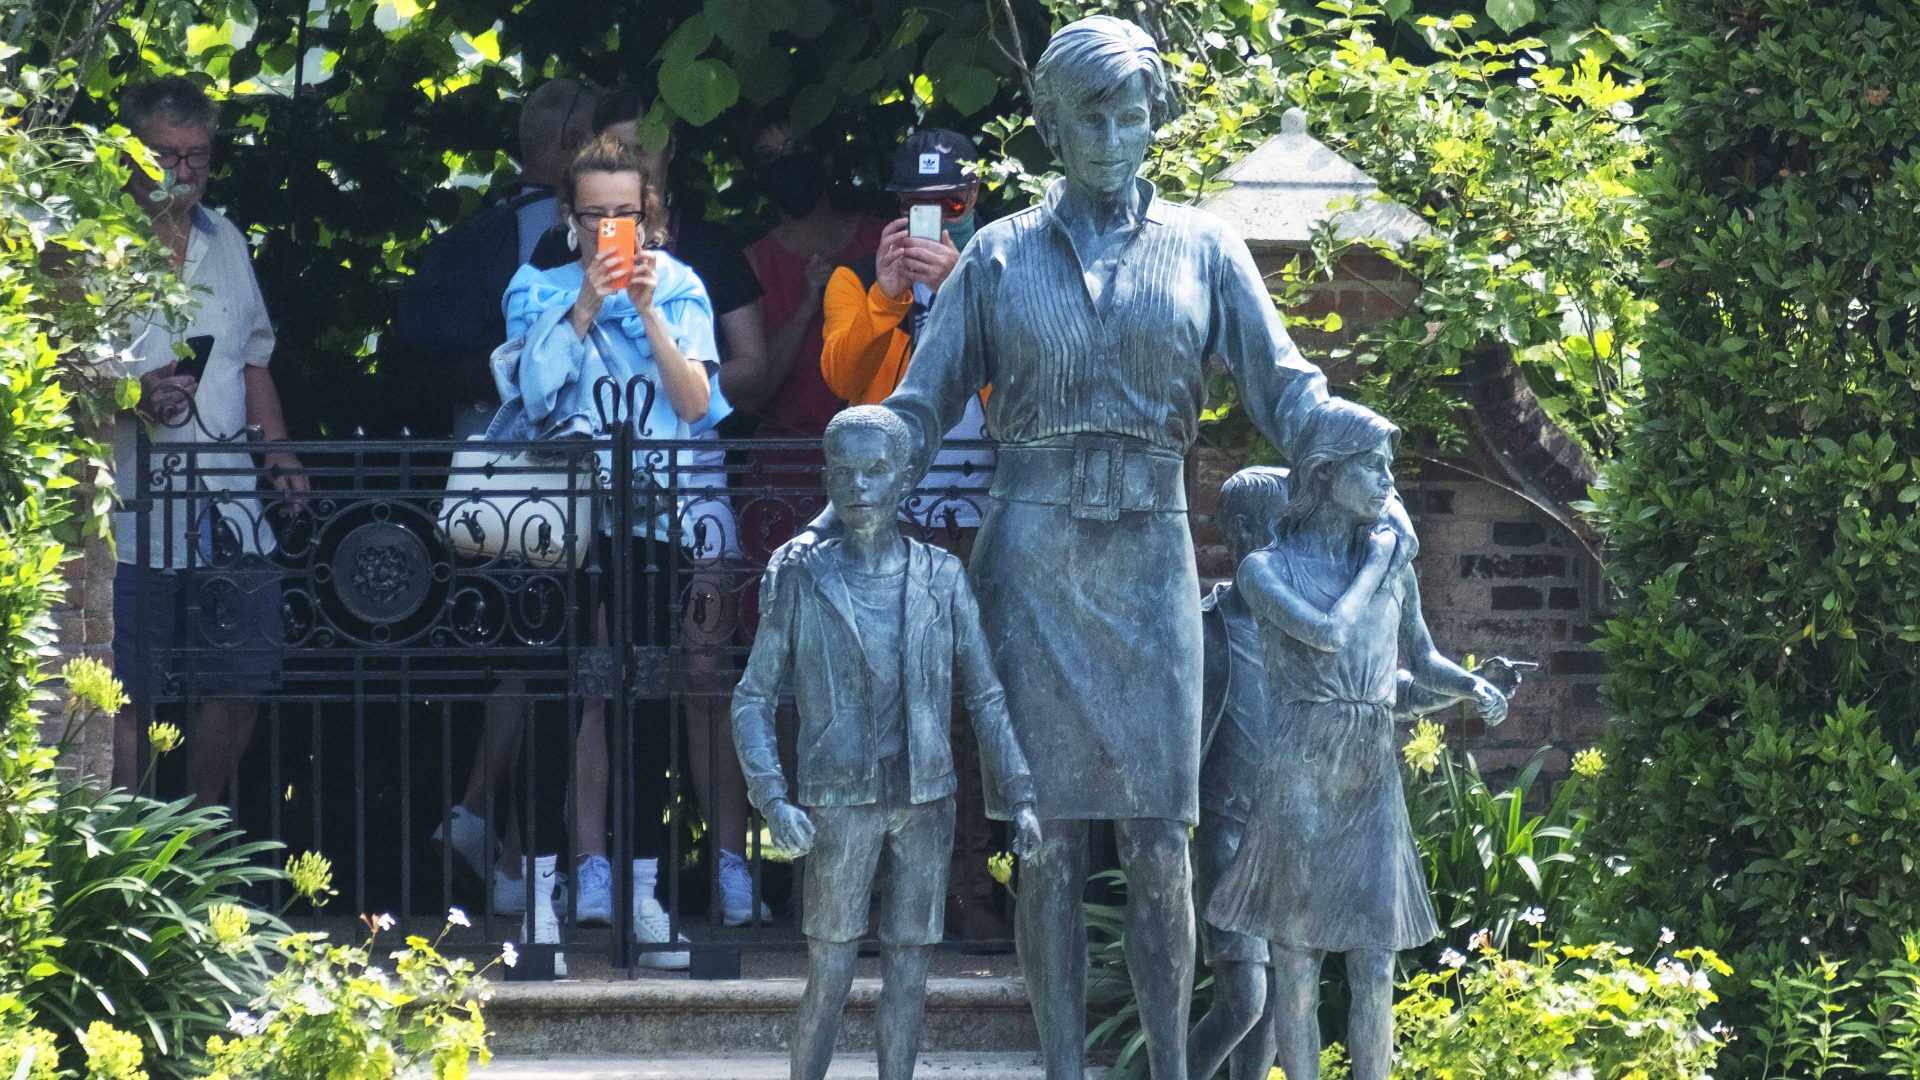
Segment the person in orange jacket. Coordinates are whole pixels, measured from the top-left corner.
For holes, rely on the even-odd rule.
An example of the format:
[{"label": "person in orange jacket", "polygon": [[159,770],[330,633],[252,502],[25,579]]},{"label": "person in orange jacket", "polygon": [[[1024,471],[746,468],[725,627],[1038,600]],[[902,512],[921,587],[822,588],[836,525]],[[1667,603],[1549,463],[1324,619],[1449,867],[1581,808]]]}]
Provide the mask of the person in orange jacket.
[{"label": "person in orange jacket", "polygon": [[[822,374],[829,388],[851,404],[878,404],[900,383],[910,363],[914,334],[974,231],[979,184],[975,171],[976,149],[968,139],[949,130],[927,129],[911,135],[895,153],[889,189],[897,195],[902,216],[885,226],[875,257],[835,269],[824,295]],[[965,558],[980,521],[981,502],[992,476],[993,451],[950,445],[984,439],[983,392],[947,437],[948,447],[935,460],[922,487],[934,490],[912,507],[914,520],[937,542]],[[936,241],[909,235],[909,215],[913,206],[932,204],[941,209],[942,236]]]},{"label": "person in orange jacket", "polygon": [[[821,369],[827,387],[852,405],[875,404],[886,398],[906,375],[917,329],[974,231],[979,184],[975,173],[976,149],[968,139],[950,130],[926,129],[909,136],[895,154],[888,188],[899,198],[900,216],[885,227],[875,256],[834,270],[824,294]],[[904,513],[917,535],[966,559],[979,525],[995,462],[992,447],[976,445],[984,438],[984,393],[970,402],[961,422],[949,432],[918,493],[907,501]],[[979,764],[970,739],[955,738],[957,765],[963,774],[946,921],[951,936],[969,942],[1005,941],[1011,934],[997,912],[996,895],[986,862],[995,849],[990,825],[977,798]],[[931,204],[941,209],[942,235],[936,241],[909,235],[909,216],[914,206]],[[955,734],[963,735],[960,709],[954,710]]]}]

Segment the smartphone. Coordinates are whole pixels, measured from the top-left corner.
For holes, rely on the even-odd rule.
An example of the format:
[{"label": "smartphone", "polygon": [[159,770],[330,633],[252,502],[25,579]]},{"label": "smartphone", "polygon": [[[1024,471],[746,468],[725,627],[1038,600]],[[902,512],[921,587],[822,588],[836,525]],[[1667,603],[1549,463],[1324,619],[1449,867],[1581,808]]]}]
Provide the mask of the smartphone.
[{"label": "smartphone", "polygon": [[942,210],[938,204],[916,204],[909,208],[909,233],[911,237],[934,241],[939,241],[942,230]]},{"label": "smartphone", "polygon": [[622,218],[606,218],[599,223],[598,250],[603,253],[610,250],[618,253],[621,261],[611,282],[613,288],[624,290],[631,282],[637,246],[636,222]]},{"label": "smartphone", "polygon": [[197,381],[202,379],[215,339],[209,335],[196,335],[187,338],[186,343],[191,351],[190,357],[178,359],[173,374],[191,377]]}]

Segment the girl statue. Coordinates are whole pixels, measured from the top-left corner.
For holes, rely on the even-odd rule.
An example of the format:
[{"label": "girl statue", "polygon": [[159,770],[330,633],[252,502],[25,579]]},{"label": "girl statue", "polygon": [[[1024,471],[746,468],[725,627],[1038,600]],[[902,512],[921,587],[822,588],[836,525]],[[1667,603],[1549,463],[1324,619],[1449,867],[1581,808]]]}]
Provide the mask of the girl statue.
[{"label": "girl statue", "polygon": [[1402,793],[1392,716],[1399,667],[1409,670],[1415,693],[1472,701],[1490,725],[1504,720],[1508,702],[1497,688],[1437,653],[1423,617],[1413,571],[1393,555],[1404,540],[1385,516],[1396,495],[1391,465],[1400,430],[1378,414],[1334,398],[1308,416],[1292,481],[1293,495],[1277,520],[1274,543],[1246,557],[1234,587],[1260,622],[1269,688],[1276,707],[1269,761],[1238,855],[1213,894],[1204,916],[1213,927],[1268,939],[1275,975],[1274,1018],[1281,1066],[1290,1080],[1318,1080],[1318,991],[1324,955],[1344,953],[1352,992],[1349,1038],[1355,1080],[1389,1080],[1394,953],[1430,941],[1438,931]]}]

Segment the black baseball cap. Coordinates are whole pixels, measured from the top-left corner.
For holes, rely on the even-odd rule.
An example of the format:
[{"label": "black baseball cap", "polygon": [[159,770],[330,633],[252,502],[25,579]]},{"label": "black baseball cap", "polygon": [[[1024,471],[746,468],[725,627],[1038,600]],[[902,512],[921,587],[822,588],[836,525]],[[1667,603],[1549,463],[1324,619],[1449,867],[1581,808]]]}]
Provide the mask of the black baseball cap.
[{"label": "black baseball cap", "polygon": [[978,182],[974,167],[978,155],[973,143],[957,133],[943,129],[924,129],[908,137],[894,155],[891,178],[886,190],[902,193],[964,189]]}]

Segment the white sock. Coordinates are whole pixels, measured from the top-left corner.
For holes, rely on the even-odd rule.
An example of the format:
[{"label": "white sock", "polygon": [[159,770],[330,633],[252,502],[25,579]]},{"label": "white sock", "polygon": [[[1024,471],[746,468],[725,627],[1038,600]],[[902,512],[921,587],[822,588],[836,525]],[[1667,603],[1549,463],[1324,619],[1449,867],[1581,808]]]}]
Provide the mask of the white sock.
[{"label": "white sock", "polygon": [[658,860],[654,858],[641,859],[637,858],[632,861],[633,887],[636,896],[652,895],[656,890],[658,872]]}]

